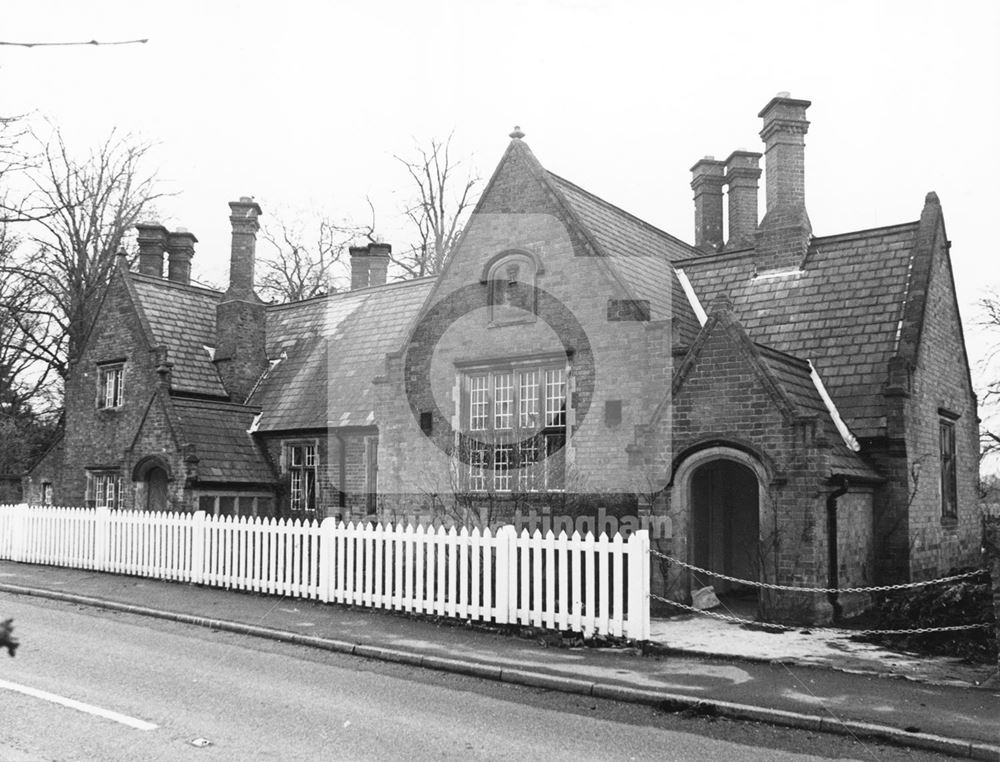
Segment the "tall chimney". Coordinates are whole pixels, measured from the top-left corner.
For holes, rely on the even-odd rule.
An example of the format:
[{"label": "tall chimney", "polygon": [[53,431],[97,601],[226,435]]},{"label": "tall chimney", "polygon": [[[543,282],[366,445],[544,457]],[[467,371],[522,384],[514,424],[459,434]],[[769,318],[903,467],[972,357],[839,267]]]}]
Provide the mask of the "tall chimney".
[{"label": "tall chimney", "polygon": [[723,186],[725,182],[725,163],[707,155],[691,167],[692,177],[691,186],[694,192],[695,212],[695,246],[706,252],[714,252],[720,250],[723,244]]},{"label": "tall chimney", "polygon": [[810,124],[805,118],[806,109],[811,105],[809,101],[793,99],[786,93],[778,93],[758,115],[764,120],[760,135],[765,144],[766,170],[766,213],[759,227],[756,240],[758,270],[780,270],[800,267],[806,255],[812,234],[811,226],[805,206],[804,177],[804,138]]},{"label": "tall chimney", "polygon": [[198,241],[194,234],[183,228],[178,228],[177,230],[168,234],[167,242],[168,256],[168,280],[185,285],[190,285],[191,259],[194,253],[194,244]]},{"label": "tall chimney", "polygon": [[168,236],[168,232],[165,227],[155,222],[150,223],[140,223],[135,226],[138,233],[137,241],[139,248],[139,270],[140,274],[163,278],[163,262]]},{"label": "tall chimney", "polygon": [[260,207],[250,197],[242,197],[238,202],[230,202],[231,214],[232,238],[229,286],[216,308],[216,348],[214,361],[225,389],[233,401],[244,403],[267,367],[265,344],[265,306],[253,289],[256,234],[259,228],[258,218],[262,213]]},{"label": "tall chimney", "polygon": [[257,298],[253,291],[254,282],[256,234],[259,229],[258,219],[262,212],[260,206],[251,198],[245,196],[229,204],[231,211],[230,220],[232,228],[230,271],[230,282],[226,294],[242,298],[252,295]]},{"label": "tall chimney", "polygon": [[758,182],[761,172],[759,165],[760,153],[738,150],[730,154],[726,161],[726,182],[728,186],[728,231],[729,235],[726,248],[730,250],[753,247],[758,218]]},{"label": "tall chimney", "polygon": [[391,245],[386,243],[373,242],[365,246],[350,246],[349,251],[351,262],[351,290],[385,284],[387,277],[387,270],[390,259]]}]

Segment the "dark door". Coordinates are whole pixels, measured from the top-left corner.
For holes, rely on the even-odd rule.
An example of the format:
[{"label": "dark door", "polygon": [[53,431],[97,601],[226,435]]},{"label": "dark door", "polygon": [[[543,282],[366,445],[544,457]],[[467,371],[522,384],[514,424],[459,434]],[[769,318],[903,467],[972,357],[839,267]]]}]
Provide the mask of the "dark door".
[{"label": "dark door", "polygon": [[150,511],[167,511],[167,475],[163,468],[153,467],[147,472],[146,479],[147,502],[146,509]]},{"label": "dark door", "polygon": [[[757,580],[760,565],[759,494],[756,475],[747,467],[730,460],[716,460],[697,468],[692,475],[691,490],[693,533],[693,563],[697,566],[741,579]],[[695,574],[697,584],[713,586],[717,593],[725,593],[742,586],[708,575]]]}]

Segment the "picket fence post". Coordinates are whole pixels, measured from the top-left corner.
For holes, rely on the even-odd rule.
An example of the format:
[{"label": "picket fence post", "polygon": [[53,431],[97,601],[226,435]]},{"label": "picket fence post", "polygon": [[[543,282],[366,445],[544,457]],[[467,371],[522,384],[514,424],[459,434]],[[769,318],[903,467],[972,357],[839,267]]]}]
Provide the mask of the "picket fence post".
[{"label": "picket fence post", "polygon": [[320,525],[319,570],[319,599],[326,604],[332,600],[332,581],[334,574],[336,534],[335,530],[337,521],[334,517],[326,516]]},{"label": "picket fence post", "polygon": [[109,570],[109,543],[110,521],[110,509],[106,507],[97,507],[94,511],[94,569],[101,571]]},{"label": "picket fence post", "polygon": [[628,543],[628,614],[626,636],[636,640],[648,640],[650,632],[650,543],[648,530],[638,530],[632,533]]},{"label": "picket fence post", "polygon": [[205,548],[205,535],[206,513],[200,510],[193,513],[191,527],[191,559],[190,582],[196,584],[203,584],[204,576]]},{"label": "picket fence post", "polygon": [[13,513],[13,519],[11,529],[11,559],[18,562],[24,562],[26,553],[28,523],[28,514],[29,508],[26,502],[15,506]]}]

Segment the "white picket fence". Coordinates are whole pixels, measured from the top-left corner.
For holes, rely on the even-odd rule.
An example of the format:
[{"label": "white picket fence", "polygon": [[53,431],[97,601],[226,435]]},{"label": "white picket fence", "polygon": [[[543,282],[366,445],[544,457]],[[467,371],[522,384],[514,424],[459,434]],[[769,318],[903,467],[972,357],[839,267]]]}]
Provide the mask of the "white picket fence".
[{"label": "white picket fence", "polygon": [[0,507],[0,559],[127,574],[340,603],[500,623],[642,639],[649,638],[649,538],[646,530],[612,538],[522,531],[519,535],[511,525],[490,531],[337,522],[329,517],[322,522],[209,516],[204,513],[166,513],[12,505]]}]

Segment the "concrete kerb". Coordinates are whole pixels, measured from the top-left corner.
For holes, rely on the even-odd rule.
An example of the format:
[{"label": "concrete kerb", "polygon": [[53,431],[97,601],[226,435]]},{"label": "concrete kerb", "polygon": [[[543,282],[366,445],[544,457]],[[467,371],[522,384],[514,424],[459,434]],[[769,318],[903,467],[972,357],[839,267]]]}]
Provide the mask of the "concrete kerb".
[{"label": "concrete kerb", "polygon": [[918,732],[909,732],[888,726],[688,696],[609,683],[593,682],[518,669],[511,669],[474,661],[424,655],[420,653],[313,636],[242,623],[150,608],[87,596],[0,583],[0,592],[42,598],[171,621],[378,660],[426,668],[525,686],[654,706],[669,712],[685,711],[737,720],[757,721],[797,729],[830,733],[993,762],[1000,762],[1000,746]]}]

